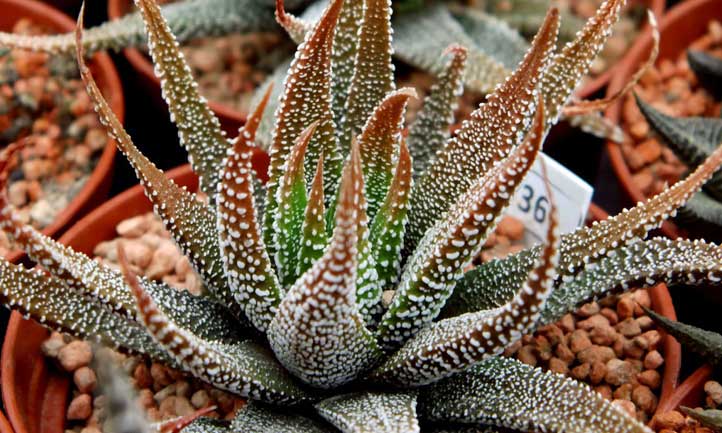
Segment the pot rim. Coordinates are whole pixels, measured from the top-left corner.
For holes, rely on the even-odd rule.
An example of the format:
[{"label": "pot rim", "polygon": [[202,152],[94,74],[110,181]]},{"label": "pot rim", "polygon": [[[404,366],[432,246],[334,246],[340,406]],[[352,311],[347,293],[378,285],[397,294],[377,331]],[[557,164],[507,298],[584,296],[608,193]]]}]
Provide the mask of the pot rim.
[{"label": "pot rim", "polygon": [[[117,223],[134,215],[151,210],[151,206],[145,197],[141,185],[136,185],[109,200],[79,221],[58,240],[63,244],[77,247],[81,250],[93,247],[103,235],[93,228],[101,223],[97,222],[110,219],[114,224],[104,223],[112,231]],[[5,402],[15,401],[16,406],[21,393],[16,389],[18,385],[14,378],[16,364],[14,360],[17,356],[17,345],[21,342],[19,336],[27,333],[27,329],[40,328],[40,325],[28,320],[23,320],[19,312],[13,312],[2,353],[2,391]],[[665,359],[662,390],[659,402],[664,402],[676,385],[681,361],[681,349],[673,338],[665,335],[662,347]],[[661,284],[649,290],[654,309],[669,318],[676,319],[674,307],[665,284]],[[62,398],[63,406],[66,401],[70,380],[67,373],[48,371],[49,376],[55,375],[58,379],[45,389],[46,395]],[[167,176],[180,185],[194,190],[197,186],[197,179],[188,164],[167,171]],[[62,430],[65,413],[63,408],[60,424],[51,429],[34,432],[14,424],[17,433],[50,433]],[[594,219],[603,219],[607,217],[606,212],[592,203],[588,214]],[[97,235],[89,242],[84,243],[81,240],[89,230]],[[45,359],[38,349],[33,362],[45,364]]]},{"label": "pot rim", "polygon": [[[700,37],[704,31],[698,35],[690,36],[688,32],[684,36],[677,34],[670,38],[665,35],[679,23],[689,20],[693,17],[703,15],[702,19],[708,22],[713,19],[722,19],[722,14],[714,15],[697,13],[698,9],[705,8],[718,0],[687,0],[670,9],[661,21],[659,26],[661,38],[660,54],[657,61],[663,58],[675,58],[680,52],[670,53],[665,53],[665,41],[670,40],[677,41],[681,38],[688,38],[690,43]],[[646,57],[653,44],[651,31],[647,31],[639,37],[618,67],[607,89],[607,96],[610,96],[622,89],[639,65]],[[628,198],[635,202],[642,202],[648,199],[632,180],[632,174],[622,153],[620,145],[611,141],[607,141],[605,146],[617,179]],[[605,114],[608,119],[616,124],[620,123],[625,97],[621,99],[609,107]],[[684,236],[686,232],[672,221],[665,221],[660,230],[667,236],[673,239]]]},{"label": "pot rim", "polygon": [[[42,229],[43,234],[53,237],[67,228],[80,216],[90,210],[107,194],[111,183],[116,150],[115,142],[108,137],[108,141],[90,175],[83,186],[64,209],[56,216],[51,224]],[[125,113],[125,109],[122,84],[116,69],[109,55],[105,53],[98,53],[93,56],[90,64],[100,88],[104,90],[113,111],[122,123]],[[69,32],[75,30],[75,22],[66,15],[52,7],[35,0],[0,0],[4,13],[15,10],[21,11],[23,17],[34,17],[43,16],[59,31]],[[16,263],[26,255],[21,251],[9,251],[5,258],[9,261]]]}]

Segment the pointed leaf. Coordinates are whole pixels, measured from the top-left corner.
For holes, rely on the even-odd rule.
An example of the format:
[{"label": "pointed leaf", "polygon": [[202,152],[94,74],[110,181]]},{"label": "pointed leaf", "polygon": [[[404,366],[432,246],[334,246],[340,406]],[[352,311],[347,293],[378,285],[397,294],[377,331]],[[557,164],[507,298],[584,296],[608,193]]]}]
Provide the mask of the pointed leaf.
[{"label": "pointed leaf", "polygon": [[240,410],[232,422],[231,431],[239,433],[333,433],[335,430],[319,422],[289,411],[285,408],[281,411],[274,407],[254,402],[250,402]]},{"label": "pointed leaf", "polygon": [[410,392],[364,392],[352,394],[339,395],[322,401],[316,405],[318,412],[328,421],[345,433],[420,433],[419,423],[416,416],[416,393]]},{"label": "pointed leaf", "polygon": [[247,316],[257,329],[265,331],[275,313],[275,309],[281,298],[280,286],[262,238],[259,215],[256,209],[256,204],[258,199],[251,162],[256,131],[271,91],[270,87],[266,92],[265,97],[249,117],[223,163],[218,186],[216,228],[224,273],[229,290],[237,304],[241,306]]},{"label": "pointed leaf", "polygon": [[344,171],[336,214],[336,225],[331,243],[320,259],[290,288],[270,326],[268,336],[271,347],[282,364],[296,376],[317,387],[332,388],[350,381],[366,370],[377,360],[380,352],[372,335],[366,328],[356,300],[356,287],[359,235],[363,228],[364,216],[363,182],[358,145],[353,145],[351,158]]},{"label": "pointed leaf", "polygon": [[[691,117],[687,118],[676,118],[668,116],[657,110],[637,96],[637,105],[651,127],[660,135],[679,158],[691,167],[695,167],[702,163],[718,146],[722,140],[722,119],[714,118]],[[702,187],[711,193],[718,199],[722,198],[722,174],[717,173]]]},{"label": "pointed leaf", "polygon": [[540,431],[562,433],[652,433],[649,429],[586,385],[564,376],[532,367],[510,358],[491,357],[471,370],[444,380],[426,389],[421,393],[419,405],[421,415],[430,420],[491,424],[526,431]]},{"label": "pointed leaf", "polygon": [[267,349],[249,340],[228,344],[217,341],[204,339],[181,327],[157,307],[155,302],[139,283],[138,279],[129,269],[124,261],[123,253],[119,255],[124,274],[137,303],[139,319],[146,327],[148,332],[159,345],[164,348],[183,370],[190,373],[197,378],[214,386],[248,398],[280,403],[293,403],[307,401],[310,397],[276,361]]},{"label": "pointed leaf", "polygon": [[148,47],[154,63],[156,73],[160,79],[163,96],[167,103],[173,121],[178,128],[180,141],[189,154],[189,159],[194,171],[199,175],[200,189],[213,201],[222,161],[226,154],[229,144],[218,120],[204,99],[199,93],[190,69],[184,59],[177,42],[157,4],[151,0],[134,0],[143,18],[148,35]]},{"label": "pointed leaf", "polygon": [[324,198],[323,185],[323,154],[319,159],[316,171],[309,195],[303,223],[299,254],[297,275],[301,275],[305,273],[317,259],[321,257],[328,242],[326,234]]},{"label": "pointed leaf", "polygon": [[224,420],[218,420],[218,419],[202,417],[202,418],[197,419],[187,426],[182,429],[180,433],[231,433],[228,422]]},{"label": "pointed leaf", "polygon": [[450,136],[449,129],[454,118],[454,111],[457,105],[457,99],[463,91],[463,85],[462,80],[467,58],[467,50],[459,45],[452,45],[448,50],[452,55],[432,87],[429,94],[424,100],[423,108],[418,112],[416,119],[409,129],[408,142],[413,162],[413,172],[415,181],[421,176],[432,162],[437,152],[443,148]]},{"label": "pointed leaf", "polygon": [[722,410],[712,409],[691,409],[683,406],[679,406],[681,411],[688,416],[699,422],[702,426],[707,427],[717,432],[722,432]]},{"label": "pointed leaf", "polygon": [[276,121],[270,153],[269,179],[264,226],[264,240],[270,253],[274,254],[283,247],[273,244],[274,226],[278,210],[277,193],[283,174],[283,168],[293,146],[301,132],[313,122],[318,122],[317,130],[308,146],[303,168],[309,185],[319,157],[322,152],[325,158],[324,189],[329,198],[337,185],[341,161],[337,146],[331,104],[331,45],[337,20],[343,1],[333,0],[328,6],[313,31],[298,48],[296,56],[289,69],[279,107],[276,112]]},{"label": "pointed leaf", "polygon": [[275,260],[282,286],[287,288],[294,283],[298,277],[297,271],[299,254],[301,249],[301,232],[308,200],[306,190],[306,180],[304,168],[304,161],[307,148],[319,122],[314,122],[305,129],[298,137],[286,162],[277,192],[278,211],[276,215],[274,238],[274,242],[277,246]]},{"label": "pointed leaf", "polygon": [[179,187],[151,162],[136,148],[131,139],[99,90],[91,73],[85,64],[81,40],[82,40],[83,12],[81,12],[75,32],[78,42],[77,59],[81,76],[101,122],[105,126],[108,133],[134,169],[147,196],[152,203],[156,214],[162,219],[165,226],[197,272],[201,275],[204,285],[214,296],[231,306],[233,301],[226,287],[217,238],[215,234],[215,212],[208,206],[200,202],[195,195]]},{"label": "pointed leaf", "polygon": [[306,35],[310,30],[310,25],[303,20],[291,14],[286,12],[284,2],[284,0],[275,0],[276,8],[275,14],[276,20],[284,29],[292,40],[297,44],[303,43]]},{"label": "pointed leaf", "polygon": [[659,326],[666,332],[671,335],[683,345],[685,349],[689,350],[701,356],[706,362],[716,366],[722,365],[722,335],[680,322],[676,322],[658,314],[651,310],[647,309],[646,312],[655,322]]},{"label": "pointed leaf", "polygon": [[158,361],[174,365],[173,361],[149,336],[142,325],[124,316],[110,311],[91,301],[71,291],[59,280],[39,270],[29,270],[20,265],[14,265],[0,259],[0,304],[17,311],[24,315],[51,329],[69,334],[78,338],[93,339],[111,347],[118,348],[131,354],[148,356]]},{"label": "pointed leaf", "polygon": [[409,98],[416,97],[416,91],[410,88],[406,88],[390,92],[377,107],[366,123],[358,139],[360,148],[365,188],[365,193],[368,203],[367,213],[369,218],[373,219],[384,200],[391,184],[394,173],[394,160],[398,153],[398,144],[400,140],[404,113]]},{"label": "pointed leaf", "polygon": [[[553,289],[556,275],[555,268],[558,263],[559,238],[557,209],[552,198],[550,212],[550,219],[544,250],[534,269],[529,274],[524,285],[514,298],[504,305],[496,309],[467,314],[436,322],[421,330],[399,350],[374,371],[372,376],[375,380],[405,386],[416,386],[430,383],[464,370],[489,356],[501,354],[505,348],[517,341],[524,335],[532,332],[540,316],[541,310]],[[549,197],[553,197],[548,189]]]},{"label": "pointed leaf", "polygon": [[492,15],[470,7],[460,7],[452,9],[454,17],[461,25],[470,38],[481,51],[497,60],[509,70],[513,70],[522,60],[529,47],[527,40],[517,31],[508,26],[505,22]]},{"label": "pointed leaf", "polygon": [[456,136],[452,138],[413,189],[411,200],[412,205],[409,214],[409,228],[405,242],[405,251],[412,251],[426,231],[447,211],[451,204],[479,179],[488,174],[494,165],[506,157],[513,148],[522,142],[530,126],[526,121],[528,115],[536,111],[539,79],[555,44],[558,25],[558,12],[553,8],[548,14],[545,25],[541,28],[523,62],[510,78],[492,94],[462,125]]},{"label": "pointed leaf", "polygon": [[493,230],[514,193],[532,165],[541,147],[544,116],[540,107],[524,143],[513,150],[512,154],[494,167],[466,191],[436,225],[426,233],[419,246],[409,260],[402,275],[393,300],[383,317],[378,331],[379,339],[386,348],[394,348],[402,343],[435,318],[453,290],[464,269],[479,252],[485,239]]},{"label": "pointed leaf", "polygon": [[677,219],[686,225],[695,224],[700,220],[717,225],[722,225],[722,202],[714,198],[703,190],[698,192],[692,196],[681,210]]},{"label": "pointed leaf", "polygon": [[[394,74],[394,67],[392,63],[391,28],[391,0],[364,0],[363,16],[359,31],[354,68],[345,108],[346,112],[341,126],[343,133],[340,144],[342,149],[347,151],[353,138],[360,132],[367,121],[382,100],[387,94],[395,89]],[[370,195],[368,203],[373,203]],[[372,185],[367,178],[367,185]]]},{"label": "pointed leaf", "polygon": [[722,95],[722,84],[719,83],[722,78],[722,60],[717,56],[712,55],[703,51],[688,50],[687,55],[687,59],[690,67],[694,72],[697,77],[704,88],[711,92],[718,100]]},{"label": "pointed leaf", "polygon": [[[345,0],[339,17],[332,48],[332,106],[336,125],[343,125],[346,114],[346,105],[356,69],[355,67],[359,43],[359,33],[364,17],[365,1],[353,1]],[[340,140],[344,132],[341,127],[337,132]]]},{"label": "pointed leaf", "polygon": [[376,265],[379,286],[381,290],[393,288],[397,282],[401,264],[401,252],[407,219],[408,203],[412,186],[412,162],[404,140],[402,138],[395,175],[384,202],[375,217],[370,230],[370,239],[372,247],[372,252]]}]

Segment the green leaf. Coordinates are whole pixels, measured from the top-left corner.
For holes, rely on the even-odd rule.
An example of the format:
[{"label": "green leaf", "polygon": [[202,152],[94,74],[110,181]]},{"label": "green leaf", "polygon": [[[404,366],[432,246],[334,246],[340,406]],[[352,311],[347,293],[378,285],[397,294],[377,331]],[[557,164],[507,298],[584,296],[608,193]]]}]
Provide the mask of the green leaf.
[{"label": "green leaf", "polygon": [[269,88],[264,98],[246,121],[222,165],[216,198],[217,208],[216,230],[224,273],[229,291],[237,305],[241,306],[249,319],[258,330],[265,331],[273,317],[282,294],[280,285],[262,237],[259,213],[256,204],[259,200],[257,189],[259,183],[253,174],[251,161],[253,156],[255,135],[265,106],[270,95]]},{"label": "green leaf", "polygon": [[647,309],[646,312],[664,331],[671,335],[676,339],[687,349],[703,357],[705,361],[715,366],[722,366],[722,335],[680,322],[674,321],[660,315],[653,311]]},{"label": "green leaf", "polygon": [[339,395],[322,401],[316,405],[317,410],[325,419],[345,433],[420,433],[419,423],[416,416],[416,392],[363,392],[362,393],[346,394]]},{"label": "green leaf", "polygon": [[430,420],[493,425],[524,431],[536,431],[574,433],[651,433],[648,428],[605,399],[587,385],[561,375],[535,368],[510,358],[491,357],[470,370],[451,377],[422,390],[418,407],[421,415]]},{"label": "green leaf", "polygon": [[187,426],[182,429],[180,433],[230,433],[229,425],[228,421],[202,417],[195,420]]},{"label": "green leaf", "polygon": [[270,402],[291,404],[309,401],[311,397],[288,373],[276,360],[268,349],[250,340],[227,343],[211,339],[204,339],[181,326],[160,310],[152,297],[140,284],[137,278],[128,268],[122,253],[120,259],[125,276],[138,305],[139,318],[155,341],[173,358],[183,371],[190,373],[197,378],[216,387],[239,395],[243,397]]},{"label": "green leaf", "polygon": [[162,94],[168,105],[172,120],[178,128],[181,145],[187,150],[192,168],[199,176],[200,190],[207,194],[212,204],[214,198],[222,161],[230,145],[215,114],[211,111],[206,101],[199,93],[190,69],[180,51],[178,43],[161,13],[157,4],[151,0],[134,0],[145,23],[148,36],[148,47],[153,60],[155,70],[160,80]]},{"label": "green leaf", "polygon": [[[722,119],[697,117],[681,118],[676,118],[663,114],[637,96],[636,100],[640,110],[652,128],[660,135],[679,158],[689,166],[696,167],[704,161],[718,146],[722,141]],[[702,187],[717,199],[722,199],[722,174],[717,173]]]},{"label": "green leaf", "polygon": [[288,71],[279,106],[276,111],[274,131],[270,152],[270,162],[264,228],[264,240],[271,256],[284,247],[275,244],[273,240],[278,210],[277,193],[283,174],[283,169],[293,146],[301,132],[314,122],[318,122],[315,134],[308,146],[304,163],[307,184],[311,184],[313,173],[322,152],[324,156],[324,189],[327,197],[334,197],[341,166],[341,159],[336,140],[335,129],[331,107],[331,45],[337,21],[343,1],[334,0],[328,6],[314,29],[298,49],[297,54]]},{"label": "green leaf", "polygon": [[310,191],[303,222],[299,254],[297,275],[303,275],[311,266],[314,262],[322,256],[325,248],[328,243],[328,239],[326,235],[326,226],[323,185],[323,154],[319,159],[316,171]]},{"label": "green leaf", "polygon": [[690,67],[694,72],[703,87],[719,99],[722,95],[722,84],[719,83],[722,78],[722,60],[717,56],[712,55],[703,51],[687,50],[687,59]]},{"label": "green leaf", "polygon": [[490,172],[493,166],[503,159],[524,140],[530,125],[527,121],[537,110],[539,82],[555,44],[558,25],[558,13],[552,9],[534,41],[523,62],[510,78],[496,89],[479,108],[472,113],[470,118],[464,121],[457,133],[447,144],[412,190],[409,226],[405,241],[405,251],[412,252],[426,232],[468,188]]},{"label": "green leaf", "polygon": [[394,287],[397,282],[401,264],[401,254],[407,218],[408,202],[412,185],[411,168],[411,161],[408,148],[402,138],[396,169],[392,183],[389,189],[384,202],[373,220],[370,231],[370,239],[372,247],[372,253],[375,260],[378,277],[378,284],[381,290]]},{"label": "green leaf", "polygon": [[697,421],[705,427],[707,427],[717,432],[722,432],[722,410],[710,409],[692,409],[682,406],[679,408],[683,413]]},{"label": "green leaf", "polygon": [[716,199],[703,190],[698,192],[690,198],[680,212],[678,220],[683,222],[688,226],[697,223],[699,220],[720,226],[722,225],[722,202]]},{"label": "green leaf", "polygon": [[[245,33],[257,31],[272,31],[276,29],[272,7],[255,0],[185,0],[164,5],[161,10],[168,21],[169,26],[180,42],[184,42],[200,37],[220,36],[233,33]],[[142,18],[139,13],[135,12],[116,20],[107,22],[87,30],[82,44],[89,54],[110,49],[117,51],[127,47],[138,47],[146,43],[147,39]],[[0,46],[19,48],[52,53],[74,53],[76,45],[74,33],[55,35],[29,36],[0,32]]]},{"label": "green leaf", "polygon": [[351,381],[374,364],[381,354],[373,336],[365,326],[363,316],[357,298],[357,273],[360,237],[366,230],[364,190],[358,145],[352,145],[351,158],[344,169],[336,214],[336,225],[331,243],[322,256],[289,290],[281,303],[269,329],[268,336],[271,347],[282,364],[295,375],[305,382],[321,388],[333,388]]},{"label": "green leaf", "polygon": [[[430,383],[464,370],[487,357],[501,354],[506,347],[533,331],[546,301],[553,289],[556,276],[555,268],[558,262],[559,235],[557,210],[552,200],[550,212],[550,220],[544,250],[520,291],[507,303],[499,308],[471,313],[435,322],[422,329],[371,374],[374,380],[401,386],[416,386]],[[538,118],[539,129],[544,122]]]},{"label": "green leaf", "polygon": [[422,109],[418,112],[416,119],[410,127],[407,139],[413,163],[413,174],[415,180],[419,178],[433,162],[436,153],[443,148],[450,136],[449,130],[454,118],[454,111],[457,105],[457,99],[463,91],[462,79],[467,59],[467,51],[464,47],[457,45],[449,49],[452,55],[432,87],[429,94],[423,101]]},{"label": "green leaf", "polygon": [[491,233],[515,191],[532,165],[540,149],[543,137],[541,129],[544,125],[543,110],[539,109],[531,129],[522,144],[512,151],[511,155],[492,168],[486,175],[479,179],[460,197],[439,222],[427,231],[414,253],[409,259],[396,290],[395,295],[378,328],[378,337],[384,347],[390,349],[397,347],[414,335],[436,317],[453,290],[464,269],[479,252],[487,235]]},{"label": "green leaf", "polygon": [[310,419],[300,415],[285,408],[282,411],[269,405],[260,404],[255,402],[250,402],[240,410],[232,422],[231,431],[239,433],[333,433],[335,430],[315,420]]}]

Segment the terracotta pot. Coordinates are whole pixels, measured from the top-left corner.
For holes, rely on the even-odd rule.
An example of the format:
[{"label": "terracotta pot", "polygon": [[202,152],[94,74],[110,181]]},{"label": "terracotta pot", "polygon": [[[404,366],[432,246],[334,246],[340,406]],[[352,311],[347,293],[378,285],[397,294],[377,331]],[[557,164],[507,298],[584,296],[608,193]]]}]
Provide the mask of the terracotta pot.
[{"label": "terracotta pot", "polygon": [[[10,321],[0,362],[2,369],[2,386],[3,400],[11,422],[17,433],[54,433],[63,431],[70,379],[67,374],[50,367],[40,349],[40,345],[49,335],[48,331],[33,321],[23,319],[19,313],[13,312]],[[86,254],[91,254],[95,246],[102,241],[114,238],[116,224],[128,218],[151,211],[151,207],[140,186],[135,186],[110,200],[79,221],[60,238],[60,242]],[[672,337],[665,337],[662,347],[665,358],[661,402],[665,402],[676,384],[680,366],[681,354],[679,346]],[[662,284],[650,290],[653,308],[666,317],[676,319],[675,311],[666,287]],[[187,165],[168,171],[167,176],[191,191],[197,189],[197,178]],[[254,166],[265,174],[269,156],[259,152],[254,159]],[[592,220],[606,219],[607,213],[593,204],[589,213]]]},{"label": "terracotta pot", "polygon": [[5,416],[1,411],[0,413],[0,433],[14,433],[12,427]]},{"label": "terracotta pot", "polygon": [[76,16],[78,12],[82,2],[82,0],[42,0],[43,2],[52,6],[58,9],[71,16]]},{"label": "terracotta pot", "polygon": [[[632,55],[631,51],[627,51],[614,65],[610,66],[605,72],[590,80],[577,92],[577,96],[581,98],[587,98],[599,92],[604,89],[618,72],[621,65],[627,61],[626,59]],[[666,4],[665,0],[633,0],[628,3],[641,3],[654,13],[655,17],[659,20],[664,15]],[[637,38],[644,34],[649,33],[650,29],[648,23],[645,22],[639,31]]]},{"label": "terracotta pot", "polygon": [[676,388],[667,400],[659,405],[657,412],[662,413],[677,409],[679,406],[696,407],[702,406],[704,402],[704,384],[711,379],[714,370],[712,366],[708,365],[704,365],[698,369]]},{"label": "terracotta pot", "polygon": [[[53,223],[43,229],[43,233],[52,237],[60,233],[67,228],[79,218],[102,202],[106,197],[111,184],[116,148],[115,143],[109,140],[98,160],[96,166],[85,184],[79,192],[70,202],[66,208],[57,215]],[[38,24],[55,29],[59,32],[69,32],[75,30],[75,22],[65,15],[49,6],[34,0],[0,0],[0,30],[9,31],[17,20],[21,18],[30,18]],[[124,104],[122,86],[114,66],[109,56],[103,53],[94,55],[89,65],[99,86],[108,100],[116,116],[122,121],[124,117]],[[24,254],[16,250],[8,254],[5,258],[16,263]]]},{"label": "terracotta pot", "polygon": [[[55,433],[64,431],[65,418],[70,380],[68,375],[49,365],[40,349],[40,345],[49,335],[49,331],[32,320],[27,320],[13,310],[4,342],[0,364],[2,373],[1,384],[3,401],[10,421],[16,433]],[[108,201],[80,220],[61,237],[58,241],[90,256],[97,243],[116,237],[115,227],[122,220],[151,211],[152,207],[140,186],[135,186]],[[194,191],[198,188],[198,179],[187,164],[167,172],[167,176],[179,185]],[[253,164],[263,181],[267,180],[265,176],[268,164],[268,155],[259,151],[253,158]]]},{"label": "terracotta pot", "polygon": [[[661,40],[660,51],[658,61],[664,59],[677,59],[687,48],[691,43],[705,34],[709,22],[715,19],[722,20],[722,9],[719,0],[688,0],[679,4],[670,10],[660,23]],[[647,57],[653,43],[650,32],[646,32],[634,45],[629,54],[618,67],[606,93],[610,95],[621,89]],[[618,144],[609,141],[606,146],[614,170],[623,188],[633,202],[645,201],[646,197],[632,180],[632,174]],[[618,124],[621,120],[623,101],[620,101],[609,108],[606,115],[613,123]],[[675,238],[685,234],[673,223],[668,221],[662,226],[662,230],[667,236]]]},{"label": "terracotta pot", "polygon": [[[165,106],[161,99],[160,86],[160,82],[155,75],[153,66],[147,55],[140,50],[135,48],[124,48],[123,54],[132,66],[140,75],[143,86],[157,99],[159,103]],[[209,105],[220,121],[223,129],[232,137],[236,136],[240,127],[245,123],[246,116],[238,111],[226,105],[217,102],[209,101]],[[134,9],[132,0],[108,0],[108,16],[111,20],[121,18],[129,12]]]}]

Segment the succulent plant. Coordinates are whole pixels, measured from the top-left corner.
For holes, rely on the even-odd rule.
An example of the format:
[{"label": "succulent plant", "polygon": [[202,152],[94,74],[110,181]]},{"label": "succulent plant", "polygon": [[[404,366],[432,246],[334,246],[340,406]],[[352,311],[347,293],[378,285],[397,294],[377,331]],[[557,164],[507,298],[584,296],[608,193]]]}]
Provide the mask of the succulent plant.
[{"label": "succulent plant", "polygon": [[[464,71],[464,83],[467,88],[484,93],[489,93],[508,76],[529,48],[529,43],[517,32],[500,19],[473,8],[445,1],[418,2],[414,1],[393,2],[400,12],[394,21],[394,54],[396,58],[427,72],[438,74],[444,69],[444,50],[453,43],[465,46],[470,61]],[[162,7],[172,32],[182,42],[201,37],[260,31],[280,31],[273,17],[273,2],[269,0],[180,0]],[[141,16],[136,12],[117,20],[108,22],[88,30],[83,43],[88,54],[101,50],[118,50],[147,43]],[[0,32],[0,45],[57,53],[73,53],[75,40],[73,34],[27,37]],[[567,115],[563,112],[563,117],[582,130],[600,137],[621,141],[621,131],[596,113]],[[303,14],[295,20],[297,30],[307,30],[325,8],[326,0],[307,1],[301,0],[286,1],[285,5]],[[277,82],[266,113],[275,113],[275,102],[280,96],[281,86],[291,59],[278,66],[269,81]],[[258,144],[265,148],[270,147],[272,124],[264,121],[258,131]],[[290,32],[292,39],[300,43],[303,39],[303,31]],[[545,14],[535,13],[535,29]],[[266,87],[262,85],[256,96],[259,101]]]},{"label": "succulent plant", "polygon": [[[393,87],[391,8],[387,0],[331,1],[302,43],[288,72],[275,120],[268,173],[253,173],[254,137],[270,94],[269,89],[236,138],[228,140],[196,87],[166,21],[153,0],[136,0],[148,32],[149,46],[171,114],[207,202],[170,181],[135,146],[97,88],[83,58],[82,13],[76,34],[79,69],[100,117],[137,174],[156,212],[203,280],[205,294],[198,297],[134,275],[126,265],[122,274],[46,237],[20,221],[0,194],[0,227],[44,269],[32,270],[0,260],[0,302],[48,326],[167,364],[212,385],[250,399],[229,427],[201,419],[188,426],[187,431],[334,432],[484,431],[486,424],[522,430],[566,432],[649,432],[646,427],[582,383],[499,356],[511,343],[587,301],[615,291],[662,282],[719,283],[721,247],[706,242],[643,238],[688,199],[722,165],[722,150],[714,151],[690,176],[652,199],[603,222],[559,237],[554,210],[550,214],[546,243],[465,273],[537,156],[544,137],[603,44],[623,2],[607,0],[574,40],[556,53],[559,14],[552,8],[525,56],[516,69],[462,125],[453,138],[447,135],[453,98],[460,87],[466,50],[454,45],[440,79],[407,138],[402,138],[404,106],[415,92]],[[2,152],[0,186],[7,180],[7,167],[19,143]],[[265,187],[254,179],[269,176]],[[385,303],[383,293],[394,293]]]}]

